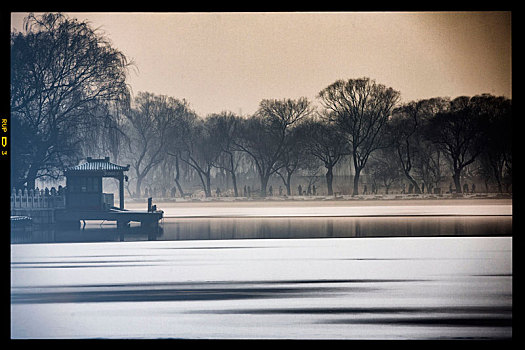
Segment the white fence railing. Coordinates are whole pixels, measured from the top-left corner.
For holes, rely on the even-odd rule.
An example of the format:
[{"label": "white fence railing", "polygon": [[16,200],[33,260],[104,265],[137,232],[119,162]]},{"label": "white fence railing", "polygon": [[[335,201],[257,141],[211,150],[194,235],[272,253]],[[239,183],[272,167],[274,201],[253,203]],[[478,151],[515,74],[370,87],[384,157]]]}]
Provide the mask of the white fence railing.
[{"label": "white fence railing", "polygon": [[55,191],[54,188],[50,191],[48,189],[42,190],[24,189],[23,192],[20,188],[17,192],[14,188],[11,193],[11,209],[22,208],[61,208],[65,207],[65,194],[61,191]]}]

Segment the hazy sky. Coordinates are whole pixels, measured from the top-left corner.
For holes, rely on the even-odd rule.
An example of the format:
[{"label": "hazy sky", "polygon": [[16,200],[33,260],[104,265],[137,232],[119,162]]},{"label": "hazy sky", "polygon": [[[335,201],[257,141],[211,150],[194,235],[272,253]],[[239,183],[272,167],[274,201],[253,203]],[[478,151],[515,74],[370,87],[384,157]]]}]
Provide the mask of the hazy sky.
[{"label": "hazy sky", "polygon": [[[249,114],[255,112],[261,100],[267,98],[296,98],[304,96],[315,102],[318,92],[338,79],[367,77],[401,92],[402,100],[407,101],[440,96],[472,95],[486,93],[511,97],[511,12],[329,12],[207,13],[85,13],[65,13],[80,20],[87,20],[107,36],[114,46],[135,62],[135,70],[130,71],[129,81],[134,93],[145,91],[187,100],[196,112],[201,115],[228,110],[236,113]],[[25,13],[12,13],[12,27],[21,30]]]}]

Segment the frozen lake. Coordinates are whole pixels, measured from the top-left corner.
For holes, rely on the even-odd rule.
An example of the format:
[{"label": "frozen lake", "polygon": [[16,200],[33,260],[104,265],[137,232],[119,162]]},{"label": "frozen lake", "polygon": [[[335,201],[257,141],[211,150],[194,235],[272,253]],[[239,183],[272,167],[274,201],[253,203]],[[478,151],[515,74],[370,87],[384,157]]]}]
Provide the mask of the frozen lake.
[{"label": "frozen lake", "polygon": [[[505,209],[489,205],[483,208],[454,208],[459,217],[444,214],[446,206],[439,206],[442,214],[368,217],[263,216],[197,215],[165,218],[161,237],[137,232],[119,237],[112,228],[105,225],[77,232],[76,242],[57,233],[31,244],[32,236],[22,244],[11,244],[11,338],[139,338],[280,339],[498,339],[512,337],[512,257],[511,216],[495,214],[494,210],[509,210],[508,202]],[[83,238],[92,232],[100,241]],[[398,205],[396,210],[408,210],[409,205]],[[296,211],[310,206],[290,205]],[[478,214],[464,214],[475,210]],[[345,206],[335,205],[343,211]]]},{"label": "frozen lake", "polygon": [[512,241],[510,237],[419,237],[415,238],[380,238],[178,241],[43,244],[11,245],[11,334],[13,338],[156,338],[389,339],[420,339],[507,338],[511,336],[512,276]]}]

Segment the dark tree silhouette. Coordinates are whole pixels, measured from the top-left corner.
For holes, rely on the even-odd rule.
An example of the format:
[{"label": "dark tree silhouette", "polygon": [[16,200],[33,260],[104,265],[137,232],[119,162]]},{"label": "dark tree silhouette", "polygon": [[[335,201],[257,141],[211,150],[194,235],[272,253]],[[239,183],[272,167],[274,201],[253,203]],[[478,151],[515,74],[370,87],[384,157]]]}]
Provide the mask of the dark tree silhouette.
[{"label": "dark tree silhouette", "polygon": [[512,177],[512,105],[510,100],[504,97],[498,97],[487,94],[478,96],[474,96],[472,100],[475,110],[482,120],[483,140],[484,151],[479,155],[482,159],[481,166],[486,167],[485,171],[496,184],[499,192],[503,192],[503,180],[505,176]]},{"label": "dark tree silhouette", "polygon": [[426,124],[431,117],[447,108],[449,101],[441,98],[435,98],[416,101],[412,101],[404,104],[394,109],[390,120],[388,124],[388,133],[389,140],[395,149],[403,172],[408,181],[413,185],[415,193],[421,193],[420,186],[411,173],[414,169],[416,164],[421,165],[420,158],[428,156],[423,151],[425,150],[424,146],[425,139],[423,134]]},{"label": "dark tree silhouette", "polygon": [[304,124],[307,133],[305,147],[308,152],[321,161],[326,169],[325,175],[328,195],[333,195],[333,169],[340,159],[346,155],[350,154],[350,150],[347,141],[336,124],[330,121],[329,116],[324,118],[308,119]]},{"label": "dark tree silhouette", "polygon": [[244,121],[241,125],[239,141],[236,143],[239,149],[247,153],[253,161],[259,175],[261,187],[260,192],[262,197],[266,197],[266,189],[270,176],[276,172],[283,163],[278,163],[286,149],[287,138],[290,136],[290,129],[299,121],[311,113],[310,102],[305,98],[301,98],[297,100],[286,99],[280,100],[265,100],[261,101],[259,108],[255,115]]},{"label": "dark tree silhouette", "polygon": [[194,169],[200,180],[206,197],[211,197],[211,171],[222,153],[221,140],[214,136],[214,123],[200,118],[194,118],[190,123],[186,135],[181,136],[183,146],[180,150],[180,159]]},{"label": "dark tree silhouette", "polygon": [[223,169],[230,173],[232,181],[235,197],[239,196],[237,185],[237,179],[236,172],[239,160],[239,153],[240,153],[235,145],[239,137],[240,117],[237,116],[230,112],[224,112],[217,114],[212,114],[206,118],[206,123],[207,127],[210,132],[211,143],[219,148],[222,153],[219,156],[213,164],[216,168]]},{"label": "dark tree silhouette", "polygon": [[300,169],[307,169],[314,163],[311,155],[307,150],[306,144],[308,143],[307,136],[309,132],[308,127],[301,121],[291,129],[285,141],[283,151],[277,166],[278,170],[276,171],[277,175],[281,178],[286,189],[287,195],[291,196],[291,185],[292,175]]},{"label": "dark tree silhouette", "polygon": [[194,134],[193,129],[198,117],[193,111],[189,109],[189,105],[184,101],[182,102],[183,108],[179,108],[174,122],[167,130],[168,137],[166,149],[166,154],[174,158],[175,176],[174,180],[181,197],[185,197],[185,193],[182,187],[181,180],[181,166],[188,164],[182,160],[183,153],[187,152],[191,139]]},{"label": "dark tree silhouette", "polygon": [[475,161],[478,156],[484,151],[485,143],[483,132],[483,117],[479,112],[478,104],[480,99],[473,97],[461,96],[450,101],[450,105],[447,111],[437,113],[429,122],[426,134],[429,139],[440,147],[451,163],[453,181],[457,193],[462,193],[462,187],[460,182],[463,169]]},{"label": "dark tree silhouette", "polygon": [[179,126],[178,119],[181,114],[185,113],[188,108],[186,102],[162,95],[156,95],[149,93],[140,92],[135,99],[136,108],[130,110],[126,115],[128,121],[126,131],[130,141],[128,145],[126,158],[130,161],[131,166],[135,172],[135,195],[140,196],[142,183],[148,174],[152,170],[164,160],[164,156],[171,136],[170,131]]},{"label": "dark tree silhouette", "polygon": [[393,184],[401,178],[401,170],[398,162],[392,160],[397,156],[395,148],[385,148],[377,151],[371,156],[367,166],[368,171],[375,181],[379,181],[385,188],[385,194],[389,194],[390,189]]},{"label": "dark tree silhouette", "polygon": [[339,80],[325,88],[319,93],[323,106],[330,111],[330,115],[345,134],[351,146],[354,169],[353,195],[357,195],[360,174],[372,152],[386,146],[381,136],[392,110],[399,98],[399,92],[367,78],[359,78],[361,79]]},{"label": "dark tree silhouette", "polygon": [[[125,82],[127,71],[130,64],[124,55],[112,47],[109,41],[90,27],[88,23],[68,18],[64,15],[47,13],[38,18],[31,14],[25,20],[25,33],[11,33],[11,115],[13,131],[12,164],[12,181],[14,186],[20,186],[24,184],[33,189],[36,178],[43,176],[57,176],[64,166],[76,163],[81,155],[82,136],[95,125],[103,123],[112,116],[101,112],[105,109],[98,106],[117,100],[126,101],[129,97],[128,89]],[[25,145],[18,149],[19,144]]]}]

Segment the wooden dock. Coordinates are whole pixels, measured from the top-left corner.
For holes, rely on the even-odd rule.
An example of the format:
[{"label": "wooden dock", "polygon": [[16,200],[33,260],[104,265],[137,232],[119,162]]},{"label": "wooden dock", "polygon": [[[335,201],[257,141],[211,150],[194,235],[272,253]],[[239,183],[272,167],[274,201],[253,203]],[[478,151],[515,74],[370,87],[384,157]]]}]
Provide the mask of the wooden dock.
[{"label": "wooden dock", "polygon": [[122,228],[128,227],[130,222],[140,222],[141,227],[150,228],[157,228],[159,222],[163,216],[163,211],[159,210],[153,211],[148,211],[126,210],[113,209],[105,211],[85,210],[57,209],[55,212],[55,220],[57,224],[69,225],[75,227],[80,225],[80,221],[91,220],[101,220],[117,222],[117,227]]}]

